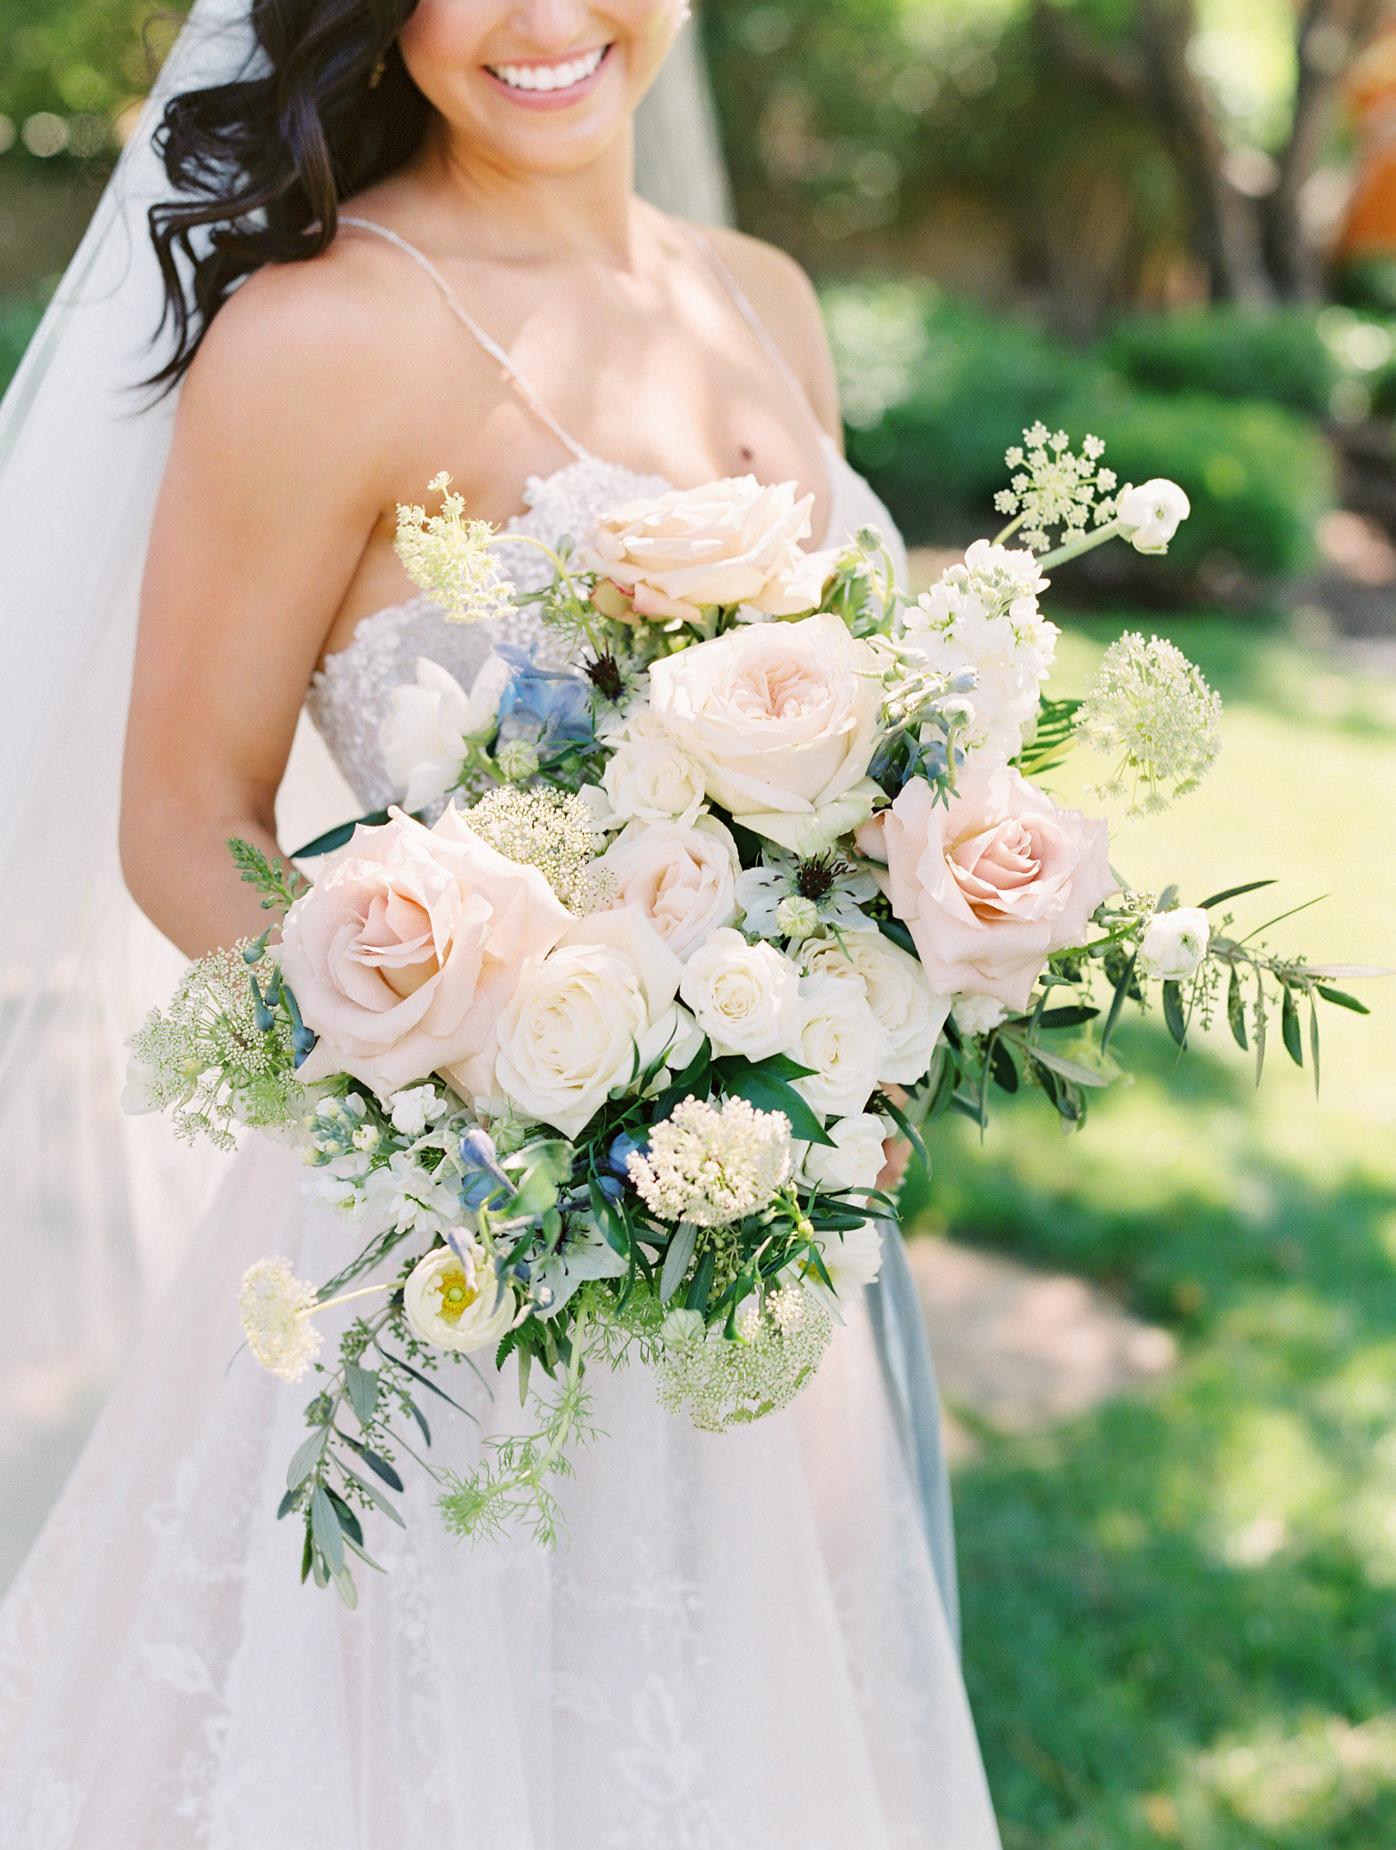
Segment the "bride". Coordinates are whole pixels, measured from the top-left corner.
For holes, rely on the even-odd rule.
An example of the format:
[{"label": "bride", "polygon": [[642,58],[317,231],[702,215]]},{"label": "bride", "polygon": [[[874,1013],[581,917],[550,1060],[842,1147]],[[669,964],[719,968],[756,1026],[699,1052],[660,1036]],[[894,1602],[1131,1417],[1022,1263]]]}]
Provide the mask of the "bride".
[{"label": "bride", "polygon": [[[278,1250],[304,1275],[333,1270],[338,1229],[280,1146],[255,1138],[237,1159],[169,1297],[0,1614],[0,1843],[26,1850],[742,1850],[992,1850],[998,1842],[955,1653],[955,1599],[933,1389],[898,1238],[890,1235],[883,1275],[792,1409],[718,1438],[661,1411],[643,1371],[595,1376],[598,1435],[561,1493],[569,1536],[553,1555],[522,1539],[463,1547],[440,1530],[425,1472],[408,1486],[408,1528],[372,1538],[387,1575],[368,1575],[356,1613],[298,1583],[299,1537],[273,1519],[300,1418],[297,1399],[238,1355],[233,1300],[245,1265]],[[809,492],[816,544],[889,520],[839,452],[836,396],[812,290],[788,258],[731,232],[704,234],[640,201],[631,188],[632,115],[683,23],[673,0],[253,0],[263,62],[248,74],[230,52],[168,109],[163,154],[178,195],[151,215],[176,341],[163,378],[181,389],[150,535],[127,738],[121,846],[129,888],[160,929],[191,957],[263,929],[223,845],[235,833],[278,853],[273,810],[303,703],[366,810],[396,797],[377,739],[390,692],[428,656],[467,686],[500,628],[452,626],[409,585],[393,551],[394,510],[445,468],[478,516],[553,542],[626,498],[742,473]],[[463,1392],[474,1421],[442,1422],[431,1457],[461,1467],[519,1411],[492,1371]],[[505,552],[520,587],[540,581],[534,548]],[[505,621],[514,641],[546,647],[527,611]]]}]

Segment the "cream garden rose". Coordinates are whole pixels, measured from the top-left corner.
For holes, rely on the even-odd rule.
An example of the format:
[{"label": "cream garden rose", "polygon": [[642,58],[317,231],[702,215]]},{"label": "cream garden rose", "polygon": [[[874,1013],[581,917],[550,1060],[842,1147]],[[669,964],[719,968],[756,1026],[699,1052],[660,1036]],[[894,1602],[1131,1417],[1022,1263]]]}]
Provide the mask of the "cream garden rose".
[{"label": "cream garden rose", "polygon": [[608,823],[677,821],[689,826],[697,819],[706,797],[702,768],[678,746],[658,717],[644,708],[619,732],[605,737],[614,754],[607,760],[600,786],[605,798],[605,818]]},{"label": "cream garden rose", "polygon": [[684,960],[714,931],[731,925],[737,914],[736,882],[740,867],[736,845],[730,832],[714,818],[704,815],[688,826],[681,822],[629,823],[601,858],[598,871],[615,882],[615,905],[638,905],[670,950]]},{"label": "cream garden rose", "polygon": [[793,615],[817,606],[834,555],[805,552],[799,543],[809,537],[812,496],[797,499],[794,483],[764,486],[747,475],[630,503],[603,518],[575,559],[579,570],[599,573],[624,596],[613,610],[602,594],[598,599],[609,614],[622,615],[626,605],[643,618],[700,620],[705,607],[747,605],[768,616]]},{"label": "cream garden rose", "polygon": [[755,1062],[790,1049],[799,1031],[802,1016],[798,970],[770,943],[748,944],[741,932],[731,929],[717,930],[688,960],[679,991],[718,1056],[739,1055]]},{"label": "cream garden rose", "polygon": [[859,846],[887,862],[887,891],[895,914],[908,926],[930,983],[938,994],[974,993],[993,997],[1015,1010],[1026,1009],[1033,985],[1052,951],[1080,942],[1097,907],[1118,887],[1109,869],[1107,823],[1058,806],[1013,770],[963,772],[947,803],[922,778],[909,780],[890,809],[859,833]]},{"label": "cream garden rose", "polygon": [[[569,1138],[576,1137],[613,1089],[623,1086],[680,1040],[691,1024],[674,1003],[683,967],[637,906],[577,919],[546,957],[528,967],[499,1020],[495,1092],[525,1117],[548,1124]],[[497,1110],[493,1099],[476,1101]]]},{"label": "cream garden rose", "polygon": [[442,798],[455,784],[471,741],[487,741],[497,726],[500,703],[512,671],[502,655],[492,652],[479,669],[468,695],[448,671],[426,657],[417,659],[416,681],[393,689],[388,711],[380,725],[379,736],[386,768],[408,811],[419,811]]},{"label": "cream garden rose", "polygon": [[438,1070],[469,1097],[490,1087],[497,1020],[529,960],[543,956],[573,922],[539,871],[508,860],[482,841],[450,807],[430,831],[399,811],[382,827],[362,827],[288,914],[283,928],[282,969],[307,1025],[321,1038],[299,1070],[304,1083],[348,1071],[385,1099]]},{"label": "cream garden rose", "polygon": [[506,1287],[501,1293],[497,1272],[479,1244],[460,1228],[456,1233],[460,1254],[449,1245],[435,1248],[414,1267],[404,1286],[404,1309],[409,1325],[419,1340],[466,1354],[498,1343],[509,1330],[517,1311],[516,1298]]},{"label": "cream garden rose", "polygon": [[950,1007],[949,997],[934,996],[919,961],[888,941],[880,930],[842,930],[830,938],[806,940],[800,950],[801,969],[808,975],[824,974],[859,986],[885,1039],[886,1048],[878,1080],[913,1086],[927,1074]]},{"label": "cream garden rose", "polygon": [[801,1166],[802,1179],[827,1191],[875,1187],[885,1163],[884,1143],[892,1133],[892,1123],[875,1112],[860,1112],[831,1122],[826,1128],[831,1141],[830,1145],[812,1144],[805,1146]]},{"label": "cream garden rose", "polygon": [[812,1073],[791,1082],[818,1114],[843,1117],[860,1113],[878,1081],[886,1056],[885,1040],[864,994],[852,983],[822,973],[800,979],[801,1014],[798,1036],[788,1052]]},{"label": "cream garden rose", "polygon": [[880,792],[866,773],[879,736],[882,696],[880,672],[874,649],[851,636],[839,617],[823,614],[793,623],[759,624],[732,631],[652,664],[650,674],[652,708],[679,746],[701,766],[708,795],[748,828],[802,854],[817,851],[866,819]]}]

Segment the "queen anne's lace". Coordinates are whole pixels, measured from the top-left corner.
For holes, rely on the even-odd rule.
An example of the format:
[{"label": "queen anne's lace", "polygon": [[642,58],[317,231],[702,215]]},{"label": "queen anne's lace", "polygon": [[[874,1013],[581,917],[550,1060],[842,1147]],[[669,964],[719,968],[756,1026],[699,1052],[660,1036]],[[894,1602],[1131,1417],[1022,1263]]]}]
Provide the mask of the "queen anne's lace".
[{"label": "queen anne's lace", "polygon": [[790,1125],[782,1113],[759,1111],[742,1098],[729,1097],[718,1107],[691,1097],[680,1101],[669,1119],[652,1127],[646,1152],[632,1154],[627,1162],[631,1180],[652,1211],[665,1219],[709,1227],[732,1224],[766,1207],[793,1170]]}]

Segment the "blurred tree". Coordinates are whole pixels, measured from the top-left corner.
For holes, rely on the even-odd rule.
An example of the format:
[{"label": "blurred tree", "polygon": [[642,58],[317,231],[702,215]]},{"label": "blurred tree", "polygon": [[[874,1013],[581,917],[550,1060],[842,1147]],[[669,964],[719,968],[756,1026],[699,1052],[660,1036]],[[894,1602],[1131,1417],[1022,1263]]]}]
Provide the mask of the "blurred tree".
[{"label": "blurred tree", "polygon": [[39,118],[39,125],[17,144],[16,152],[45,156],[65,152],[87,157],[110,153],[113,126],[124,108],[144,94],[185,8],[158,8],[151,0],[0,0],[0,112],[18,128]]}]

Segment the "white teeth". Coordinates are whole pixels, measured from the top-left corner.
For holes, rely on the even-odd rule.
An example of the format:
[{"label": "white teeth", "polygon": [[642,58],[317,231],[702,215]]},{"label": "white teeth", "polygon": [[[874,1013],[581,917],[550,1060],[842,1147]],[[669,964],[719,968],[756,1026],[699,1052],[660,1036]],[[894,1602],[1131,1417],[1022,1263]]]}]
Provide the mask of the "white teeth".
[{"label": "white teeth", "polygon": [[592,75],[599,66],[608,47],[603,46],[567,62],[548,66],[536,65],[518,66],[508,65],[488,67],[495,76],[510,87],[525,91],[551,92],[572,87]]}]

